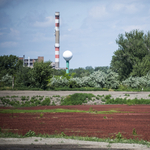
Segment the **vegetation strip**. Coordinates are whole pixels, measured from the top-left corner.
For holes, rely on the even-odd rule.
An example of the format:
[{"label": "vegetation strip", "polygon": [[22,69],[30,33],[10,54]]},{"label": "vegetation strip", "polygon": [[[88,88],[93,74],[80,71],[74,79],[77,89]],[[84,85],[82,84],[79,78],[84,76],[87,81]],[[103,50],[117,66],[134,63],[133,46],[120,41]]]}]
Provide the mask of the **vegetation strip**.
[{"label": "vegetation strip", "polygon": [[91,113],[102,114],[106,114],[119,113],[120,111],[113,110],[105,111],[97,111],[92,109],[88,111],[81,110],[77,110],[63,109],[54,109],[40,110],[26,110],[12,109],[2,109],[1,108],[0,113],[65,113],[69,112],[72,113],[76,112],[77,113]]},{"label": "vegetation strip", "polygon": [[59,138],[72,139],[86,141],[104,142],[113,143],[124,143],[135,144],[139,144],[146,145],[149,149],[150,145],[150,142],[148,141],[136,139],[126,139],[121,136],[121,139],[120,136],[118,136],[120,132],[117,134],[116,133],[116,137],[115,139],[107,138],[90,137],[86,136],[87,137],[77,136],[68,136],[64,133],[62,132],[59,134],[50,135],[48,134],[37,134],[33,131],[29,130],[23,137],[23,135],[15,134],[17,133],[8,132],[2,133],[0,130],[0,138],[20,138],[33,137],[50,138]]}]

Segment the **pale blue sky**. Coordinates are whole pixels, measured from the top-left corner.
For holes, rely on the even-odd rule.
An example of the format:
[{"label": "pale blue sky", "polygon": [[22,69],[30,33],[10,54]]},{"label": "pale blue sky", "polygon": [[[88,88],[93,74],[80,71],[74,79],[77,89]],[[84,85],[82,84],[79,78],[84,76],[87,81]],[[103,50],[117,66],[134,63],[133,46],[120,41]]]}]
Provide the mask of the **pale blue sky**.
[{"label": "pale blue sky", "polygon": [[39,56],[44,56],[44,61],[50,60],[54,62],[55,58],[55,50],[54,46],[55,42],[54,30],[55,26],[55,19],[54,19],[56,11],[60,12],[60,67],[65,67],[65,61],[62,56],[62,55],[65,50],[69,50],[73,52],[73,57],[70,63],[70,68],[76,68],[90,66],[94,67],[99,66],[109,66],[113,55],[113,52],[117,50],[118,47],[115,41],[119,34],[131,31],[131,30],[136,29],[143,30],[145,33],[150,30],[150,0],[0,0],[0,55],[11,55],[9,54],[20,56],[20,57],[24,55],[31,58],[36,58]]}]

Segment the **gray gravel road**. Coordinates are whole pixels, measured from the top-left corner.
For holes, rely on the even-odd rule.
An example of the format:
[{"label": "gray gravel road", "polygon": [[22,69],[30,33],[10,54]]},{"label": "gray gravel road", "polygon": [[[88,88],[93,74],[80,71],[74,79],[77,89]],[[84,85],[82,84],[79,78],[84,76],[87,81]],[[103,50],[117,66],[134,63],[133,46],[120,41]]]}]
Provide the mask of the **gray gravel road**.
[{"label": "gray gravel road", "polygon": [[126,97],[125,94],[129,94],[128,98],[132,99],[137,97],[139,99],[143,98],[148,99],[150,99],[150,97],[148,96],[150,93],[150,92],[130,92],[114,91],[0,91],[0,97],[5,96],[14,96],[12,95],[19,96],[31,96],[29,97],[36,95],[47,96],[51,96],[56,95],[65,96],[70,95],[76,93],[93,93],[95,95],[107,95],[111,94],[113,98],[118,98],[116,97],[124,98]]}]

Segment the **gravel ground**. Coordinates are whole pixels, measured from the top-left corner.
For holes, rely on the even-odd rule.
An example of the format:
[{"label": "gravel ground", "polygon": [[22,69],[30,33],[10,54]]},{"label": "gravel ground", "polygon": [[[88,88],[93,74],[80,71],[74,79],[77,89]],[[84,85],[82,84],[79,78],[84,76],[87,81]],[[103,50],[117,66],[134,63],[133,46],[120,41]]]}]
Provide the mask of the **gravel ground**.
[{"label": "gravel ground", "polygon": [[[51,97],[51,106],[53,102],[57,105],[60,105],[61,97],[66,97],[64,96],[70,95],[76,93],[91,93],[95,95],[95,96],[100,95],[111,95],[111,98],[115,98],[114,99],[119,97],[120,98],[135,99],[133,98],[142,99],[140,98],[146,99],[150,99],[149,95],[150,93],[150,92],[124,92],[104,91],[0,91],[0,97],[7,96],[11,97],[12,96],[18,96],[18,98],[14,98],[18,101],[22,102],[21,97],[22,96],[29,96],[29,100],[30,100],[32,96],[39,96],[39,95],[44,97],[43,99],[44,101],[45,97]],[[84,105],[99,105],[103,104],[103,103],[100,98],[98,101],[96,98],[92,98],[94,99],[89,101]],[[2,102],[0,100],[0,106],[3,106]],[[61,96],[59,97],[53,97],[57,95]],[[10,98],[8,98],[11,100],[14,100]]]},{"label": "gravel ground", "polygon": [[85,148],[86,149],[96,149],[98,148],[100,150],[106,148],[104,149],[110,150],[108,149],[125,150],[150,150],[150,148],[149,148],[146,146],[138,144],[130,144],[114,143],[110,144],[105,142],[98,142],[84,141],[68,139],[60,138],[45,138],[35,137],[32,137],[28,138],[0,138],[0,147],[1,147],[5,145],[9,146],[10,145],[16,145],[14,146],[21,145],[45,145],[54,146],[59,145],[60,147],[60,149],[64,147],[66,149],[68,148],[64,146],[68,146],[71,148],[69,149],[74,148],[76,147],[77,149],[81,148],[81,149]]},{"label": "gravel ground", "polygon": [[[12,95],[21,96],[31,96],[29,97],[37,95],[46,96],[51,96],[56,95],[65,96],[70,95],[76,93],[91,93],[95,95],[110,95],[108,94],[112,95],[113,98],[117,98],[118,97],[123,98],[127,97],[131,99],[138,97],[136,98],[140,99],[142,98],[146,99],[150,99],[150,97],[147,96],[150,94],[150,92],[130,92],[114,91],[0,91],[0,97],[5,96],[14,96]],[[131,96],[125,96],[125,94],[129,94]]]}]

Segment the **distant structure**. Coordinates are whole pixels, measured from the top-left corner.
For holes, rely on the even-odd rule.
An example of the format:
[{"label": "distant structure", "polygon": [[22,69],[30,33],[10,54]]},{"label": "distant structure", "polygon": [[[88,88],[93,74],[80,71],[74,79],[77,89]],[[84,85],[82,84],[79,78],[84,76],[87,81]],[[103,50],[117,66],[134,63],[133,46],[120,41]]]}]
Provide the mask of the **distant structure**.
[{"label": "distant structure", "polygon": [[44,63],[44,57],[42,56],[38,56],[38,58],[36,59],[30,59],[30,57],[27,58],[29,59],[25,59],[25,55],[22,56],[24,57],[19,57],[20,60],[23,60],[23,66],[27,66],[28,67],[33,68],[33,64],[36,62],[42,62],[43,61]]},{"label": "distant structure", "polygon": [[60,49],[59,40],[59,14],[60,16],[59,12],[55,12],[55,67],[56,69],[59,68],[59,47]]},{"label": "distant structure", "polygon": [[63,53],[63,57],[66,61],[66,72],[68,75],[69,71],[69,62],[73,56],[72,52],[68,50]]}]

